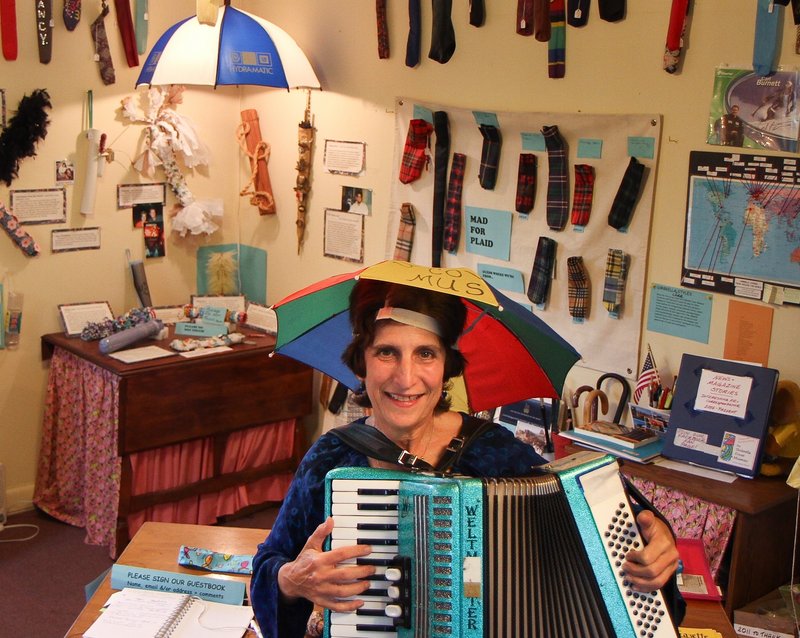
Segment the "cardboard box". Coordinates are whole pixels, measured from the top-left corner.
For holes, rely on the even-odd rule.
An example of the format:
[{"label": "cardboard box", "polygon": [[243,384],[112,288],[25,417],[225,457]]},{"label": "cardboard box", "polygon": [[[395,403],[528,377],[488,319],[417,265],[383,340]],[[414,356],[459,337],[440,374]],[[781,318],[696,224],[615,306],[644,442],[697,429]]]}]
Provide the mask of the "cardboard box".
[{"label": "cardboard box", "polygon": [[753,638],[797,638],[795,622],[791,612],[779,590],[776,590],[746,605],[742,608],[734,611],[734,627],[738,635]]}]

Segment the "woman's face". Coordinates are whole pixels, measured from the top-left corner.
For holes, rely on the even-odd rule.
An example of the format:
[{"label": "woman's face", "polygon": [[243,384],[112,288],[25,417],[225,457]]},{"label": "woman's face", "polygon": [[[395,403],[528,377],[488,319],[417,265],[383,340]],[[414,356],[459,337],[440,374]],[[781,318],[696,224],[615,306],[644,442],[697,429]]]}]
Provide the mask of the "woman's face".
[{"label": "woman's face", "polygon": [[387,428],[390,435],[393,430],[412,430],[427,423],[441,397],[445,362],[445,352],[440,340],[435,334],[426,330],[390,321],[379,321],[376,325],[374,342],[365,351],[366,376],[364,380],[376,423],[379,427]]}]

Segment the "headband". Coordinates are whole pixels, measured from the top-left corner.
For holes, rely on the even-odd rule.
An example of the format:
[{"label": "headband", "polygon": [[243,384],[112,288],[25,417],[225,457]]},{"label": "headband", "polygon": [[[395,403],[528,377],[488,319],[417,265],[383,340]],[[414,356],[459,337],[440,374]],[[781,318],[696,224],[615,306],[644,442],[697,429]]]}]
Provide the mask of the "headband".
[{"label": "headband", "polygon": [[384,306],[378,311],[375,321],[384,320],[393,320],[402,324],[423,329],[433,333],[442,338],[442,332],[438,322],[434,318],[416,311],[388,306]]}]

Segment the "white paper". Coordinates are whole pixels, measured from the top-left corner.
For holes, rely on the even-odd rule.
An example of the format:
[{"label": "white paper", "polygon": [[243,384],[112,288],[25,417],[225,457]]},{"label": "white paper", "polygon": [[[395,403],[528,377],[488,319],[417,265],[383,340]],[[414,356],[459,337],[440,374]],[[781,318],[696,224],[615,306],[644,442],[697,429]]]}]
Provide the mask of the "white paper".
[{"label": "white paper", "polygon": [[698,411],[710,412],[741,419],[745,417],[747,405],[752,385],[752,378],[722,373],[703,368],[698,386],[694,409]]},{"label": "white paper", "polygon": [[180,356],[187,358],[194,358],[202,356],[224,352],[232,350],[232,348],[228,346],[215,346],[217,347],[205,348],[198,348],[194,350],[183,352],[179,352]]},{"label": "white paper", "polygon": [[364,219],[361,215],[339,211],[332,209],[326,209],[325,214],[324,247],[324,255],[336,257],[359,263],[363,261],[363,239]]},{"label": "white paper", "polygon": [[362,171],[364,166],[365,146],[364,142],[354,142],[326,140],[324,150],[324,167],[326,171],[337,174],[356,175]]},{"label": "white paper", "polygon": [[134,363],[174,355],[176,353],[158,346],[147,346],[118,351],[111,353],[108,356],[124,363]]},{"label": "white paper", "polygon": [[15,215],[22,224],[49,223],[66,222],[66,191],[62,188],[52,188],[50,189],[18,189],[10,191],[10,205]]},{"label": "white paper", "polygon": [[244,325],[248,327],[264,331],[270,334],[277,334],[277,316],[274,310],[263,305],[251,302],[247,307],[247,318]]},{"label": "white paper", "polygon": [[120,184],[117,188],[117,204],[118,208],[131,208],[134,204],[145,203],[166,203],[166,183],[160,183],[136,184]]},{"label": "white paper", "polygon": [[705,468],[690,464],[679,462],[662,457],[655,460],[653,464],[672,470],[707,478],[726,483],[733,483],[738,477],[729,473],[721,472]]},{"label": "white paper", "polygon": [[105,320],[114,318],[110,305],[106,302],[89,302],[91,303],[79,304],[61,305],[59,307],[66,334],[70,336],[79,335],[88,323],[99,323]]},{"label": "white paper", "polygon": [[100,227],[92,227],[94,228],[53,230],[51,234],[51,248],[52,252],[57,252],[92,249],[100,249]]}]

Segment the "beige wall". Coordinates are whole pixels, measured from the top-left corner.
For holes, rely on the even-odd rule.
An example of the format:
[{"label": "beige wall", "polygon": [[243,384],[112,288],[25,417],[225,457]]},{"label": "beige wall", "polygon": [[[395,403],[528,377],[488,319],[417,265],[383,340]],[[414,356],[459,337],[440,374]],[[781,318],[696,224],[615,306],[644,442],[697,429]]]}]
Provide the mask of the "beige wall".
[{"label": "beige wall", "polygon": [[[614,25],[601,22],[593,6],[589,27],[567,32],[567,78],[557,81],[546,79],[546,46],[513,34],[514,3],[488,3],[488,22],[480,30],[467,25],[467,3],[453,3],[458,46],[454,58],[444,66],[426,59],[427,35],[423,39],[423,61],[416,70],[403,66],[407,19],[405,2],[389,2],[392,58],[377,59],[373,4],[354,0],[273,2],[242,1],[233,4],[273,21],[294,36],[307,53],[325,88],[311,97],[317,135],[307,240],[300,256],[296,250],[294,192],[297,124],[303,117],[305,93],[252,89],[188,87],[180,112],[190,116],[215,157],[210,170],[193,174],[188,181],[196,196],[225,198],[226,208],[222,232],[208,239],[169,239],[167,259],[148,260],[146,267],[155,304],[183,303],[195,287],[194,251],[200,244],[241,241],[268,251],[268,301],[274,301],[300,286],[330,274],[354,269],[352,264],[322,257],[322,209],[337,206],[343,183],[373,189],[373,215],[366,220],[366,263],[383,259],[392,173],[393,105],[397,96],[480,110],[663,114],[663,134],[656,189],[648,281],[679,286],[688,155],[692,149],[703,149],[714,68],[721,63],[746,67],[750,64],[756,2],[738,2],[733,12],[729,0],[709,0],[695,5],[683,72],[672,77],[660,69],[670,1],[630,2],[627,20]],[[0,81],[12,110],[22,95],[42,86],[50,91],[54,105],[49,133],[36,158],[25,161],[13,188],[52,187],[54,160],[70,156],[82,167],[82,111],[87,89],[94,91],[94,125],[107,133],[118,156],[99,183],[95,219],[83,219],[79,213],[81,181],[68,191],[68,227],[101,226],[102,250],[53,255],[49,251],[49,232],[64,225],[29,227],[44,248],[40,257],[28,259],[6,238],[0,237],[0,263],[26,297],[22,341],[18,351],[0,351],[0,461],[6,465],[10,506],[17,509],[32,495],[48,366],[40,361],[39,336],[59,329],[57,304],[107,299],[118,314],[137,304],[124,258],[125,248],[141,256],[141,236],[130,228],[130,214],[115,208],[115,185],[138,179],[128,166],[140,142],[141,127],[123,125],[116,111],[120,99],[130,94],[139,70],[127,69],[112,18],[107,21],[117,73],[117,84],[103,88],[94,65],[88,27],[96,9],[85,2],[83,22],[71,34],[57,21],[53,62],[47,66],[38,64],[33,37],[33,7],[18,2],[21,45],[18,62],[0,61]],[[233,136],[241,108],[257,108],[264,137],[272,146],[270,169],[278,210],[276,217],[264,218],[236,195],[248,176]],[[644,331],[643,343],[651,343],[661,368],[676,371],[683,351],[721,357],[729,296],[715,295],[709,345]],[[797,308],[776,308],[770,362],[785,378],[800,379],[796,340]],[[352,181],[323,173],[322,142],[326,139],[364,141],[367,146],[366,172]],[[195,11],[192,0],[151,1],[151,43],[166,27]],[[787,19],[781,58],[782,65],[794,66],[793,31]],[[568,381],[572,387],[594,377],[596,373],[577,373]],[[428,5],[424,3],[423,34],[429,31]],[[8,189],[0,186],[0,201],[8,202]],[[726,29],[718,27],[724,14]]]}]

